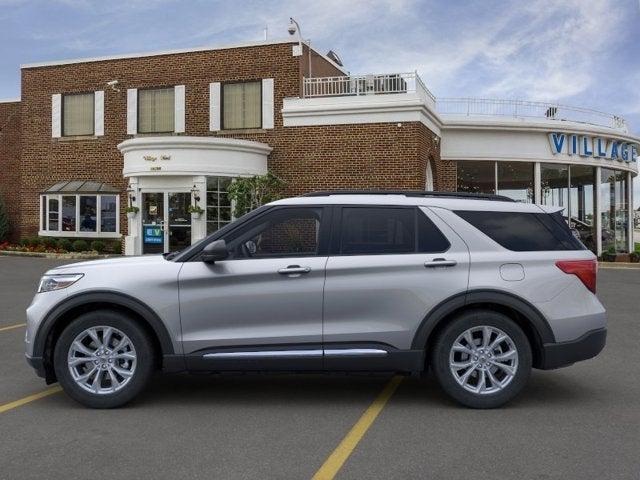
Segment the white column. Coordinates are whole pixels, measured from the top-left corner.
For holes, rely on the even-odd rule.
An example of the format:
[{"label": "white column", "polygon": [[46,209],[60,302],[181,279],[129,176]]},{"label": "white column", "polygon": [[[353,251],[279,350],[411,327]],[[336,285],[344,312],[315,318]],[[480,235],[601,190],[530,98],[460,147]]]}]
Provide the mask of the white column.
[{"label": "white column", "polygon": [[192,244],[198,241],[206,236],[206,176],[193,176],[193,183],[198,191],[198,196],[201,198],[198,204],[205,212],[197,219],[192,216],[191,221],[191,238]]},{"label": "white column", "polygon": [[633,214],[634,216],[633,201],[633,178],[631,172],[627,172],[627,180],[628,190],[627,194],[628,212],[628,250],[630,253],[634,251],[634,221]]},{"label": "white column", "polygon": [[534,165],[534,203],[538,204],[542,203],[541,180],[541,171],[540,162],[535,162]]},{"label": "white column", "polygon": [[143,213],[141,207],[142,204],[138,184],[138,177],[129,177],[129,186],[134,190],[135,201],[130,204],[133,206],[137,206],[141,209],[134,217],[128,220],[128,226],[127,235],[125,238],[125,255],[142,255],[142,246],[140,233],[141,229],[141,219]]},{"label": "white column", "polygon": [[600,197],[601,177],[601,167],[596,167],[595,190],[594,194],[595,214],[595,224],[596,238],[597,254],[598,256],[602,255],[602,235],[601,212],[601,201]]}]

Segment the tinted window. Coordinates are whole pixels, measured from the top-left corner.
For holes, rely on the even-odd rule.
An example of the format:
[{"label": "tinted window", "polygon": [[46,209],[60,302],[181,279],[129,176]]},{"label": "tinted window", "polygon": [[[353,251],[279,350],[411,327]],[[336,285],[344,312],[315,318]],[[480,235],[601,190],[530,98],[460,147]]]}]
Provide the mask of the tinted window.
[{"label": "tinted window", "polygon": [[415,210],[408,208],[342,208],[341,231],[341,254],[374,254],[407,253],[415,251]]},{"label": "tinted window", "polygon": [[291,208],[289,209],[280,209],[262,216],[251,223],[239,233],[225,238],[231,253],[232,258],[263,258],[268,257],[318,255],[320,226],[322,214],[322,208]]},{"label": "tinted window", "polygon": [[438,253],[443,252],[449,249],[450,243],[430,219],[421,211],[417,209],[418,241],[418,252],[427,253]]},{"label": "tinted window", "polygon": [[581,250],[585,248],[573,235],[560,214],[508,212],[474,211],[455,211],[458,215],[505,248],[515,251],[542,251],[565,250]]}]

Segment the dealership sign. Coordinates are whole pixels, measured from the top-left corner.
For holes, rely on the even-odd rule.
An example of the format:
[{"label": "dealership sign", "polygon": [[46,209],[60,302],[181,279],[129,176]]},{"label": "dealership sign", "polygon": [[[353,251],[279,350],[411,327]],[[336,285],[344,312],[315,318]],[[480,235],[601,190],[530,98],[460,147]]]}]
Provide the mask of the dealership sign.
[{"label": "dealership sign", "polygon": [[554,155],[559,154],[577,155],[584,157],[604,158],[626,162],[636,162],[638,158],[638,145],[633,143],[601,137],[553,132],[548,134],[551,150]]}]

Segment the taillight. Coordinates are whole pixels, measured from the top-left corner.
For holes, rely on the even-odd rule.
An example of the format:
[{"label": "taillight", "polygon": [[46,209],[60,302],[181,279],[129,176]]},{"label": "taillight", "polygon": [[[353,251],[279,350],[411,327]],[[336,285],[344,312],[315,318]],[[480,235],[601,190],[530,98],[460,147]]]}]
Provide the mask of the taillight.
[{"label": "taillight", "polygon": [[594,293],[596,293],[596,279],[598,266],[597,262],[594,258],[593,260],[562,260],[556,262],[556,266],[565,273],[576,275],[587,288]]}]

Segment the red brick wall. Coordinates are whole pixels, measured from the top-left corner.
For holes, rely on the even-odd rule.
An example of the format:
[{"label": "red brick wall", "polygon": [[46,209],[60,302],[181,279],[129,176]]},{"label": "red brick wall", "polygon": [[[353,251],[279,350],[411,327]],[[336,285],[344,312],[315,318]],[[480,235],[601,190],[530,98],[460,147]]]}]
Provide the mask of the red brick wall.
[{"label": "red brick wall", "polygon": [[[288,194],[296,194],[313,190],[355,188],[424,189],[427,158],[434,159],[434,173],[448,172],[449,167],[439,160],[438,146],[429,130],[418,122],[405,123],[399,128],[396,123],[283,128],[281,111],[284,97],[300,96],[300,85],[306,56],[292,57],[290,43],[249,47],[23,69],[21,116],[22,126],[20,182],[21,236],[37,232],[39,217],[39,193],[58,181],[79,179],[103,181],[123,189],[121,207],[126,206],[126,182],[122,176],[123,160],[116,146],[132,136],[126,134],[126,88],[186,85],[186,135],[207,136],[228,136],[263,142],[273,147],[268,167],[288,183]],[[209,82],[275,78],[275,129],[263,130],[209,132]],[[87,139],[51,139],[51,94],[105,90],[105,136]],[[340,75],[340,71],[319,56],[314,56],[314,75]],[[109,89],[106,82],[117,79],[120,93]],[[121,233],[126,234],[126,216],[121,212]],[[437,189],[447,185],[448,180],[441,185],[437,182]]]},{"label": "red brick wall", "polygon": [[19,233],[18,228],[20,203],[19,194],[20,174],[19,170],[20,150],[20,102],[10,102],[0,104],[0,195],[4,201],[7,211],[11,227],[10,239],[15,240]]}]

